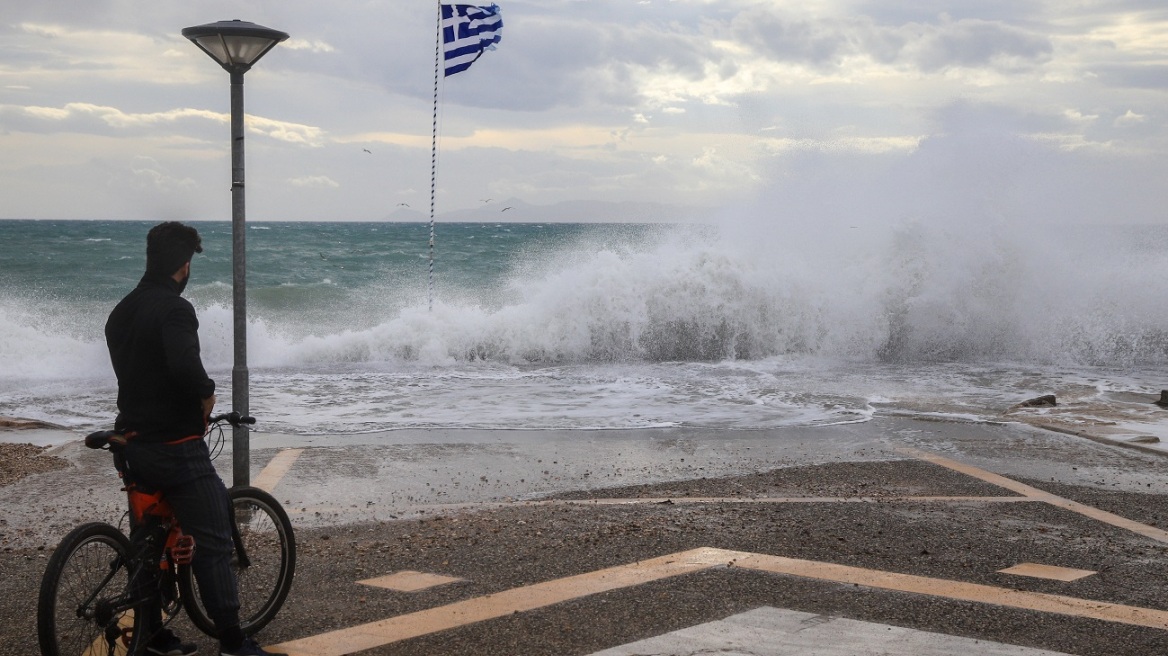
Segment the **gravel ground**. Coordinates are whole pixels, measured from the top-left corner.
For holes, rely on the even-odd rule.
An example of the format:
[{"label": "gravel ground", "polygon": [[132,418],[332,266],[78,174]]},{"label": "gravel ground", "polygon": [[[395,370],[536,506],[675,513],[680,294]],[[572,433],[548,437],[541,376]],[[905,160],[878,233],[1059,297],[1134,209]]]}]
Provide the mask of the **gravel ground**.
[{"label": "gravel ground", "polygon": [[[925,462],[902,460],[860,463],[849,462],[786,468],[754,474],[558,495],[559,499],[813,496],[863,496],[877,500],[866,503],[737,504],[728,503],[516,505],[446,516],[298,530],[299,560],[295,586],[281,614],[260,637],[271,644],[540,582],[703,546],[765,553],[1163,609],[1168,608],[1168,546],[1042,503],[908,502],[887,499],[905,495],[1008,496],[1008,492]],[[363,652],[406,656],[440,654],[584,654],[766,605],[1087,655],[1168,654],[1168,632],[769,574],[726,567],[593,596]],[[35,654],[35,594],[48,555],[45,550],[17,549],[0,554],[0,654]],[[1027,480],[1030,485],[1147,523],[1168,521],[1168,497]],[[459,577],[465,581],[412,594],[361,586],[356,581],[400,570],[415,570]],[[1093,570],[1099,574],[1068,583],[1004,575],[997,571],[1024,561]],[[200,636],[203,654],[213,653],[212,642]],[[193,628],[180,623],[180,633],[199,638]]]},{"label": "gravel ground", "polygon": [[6,486],[16,482],[29,475],[62,469],[68,466],[68,462],[60,458],[42,454],[47,449],[29,444],[12,444],[0,443],[0,486]]}]

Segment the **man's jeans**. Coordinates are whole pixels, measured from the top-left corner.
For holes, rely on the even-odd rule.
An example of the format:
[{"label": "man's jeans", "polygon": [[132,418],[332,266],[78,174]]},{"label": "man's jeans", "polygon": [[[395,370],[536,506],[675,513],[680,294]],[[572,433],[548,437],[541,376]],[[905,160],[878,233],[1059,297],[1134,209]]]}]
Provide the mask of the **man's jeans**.
[{"label": "man's jeans", "polygon": [[145,488],[161,490],[174,511],[184,533],[195,538],[195,553],[192,567],[204,606],[220,632],[239,625],[239,607],[237,583],[231,563],[233,548],[230,519],[230,504],[224,484],[213,467],[205,440],[196,439],[176,444],[158,444],[129,441],[125,453],[130,476]]}]

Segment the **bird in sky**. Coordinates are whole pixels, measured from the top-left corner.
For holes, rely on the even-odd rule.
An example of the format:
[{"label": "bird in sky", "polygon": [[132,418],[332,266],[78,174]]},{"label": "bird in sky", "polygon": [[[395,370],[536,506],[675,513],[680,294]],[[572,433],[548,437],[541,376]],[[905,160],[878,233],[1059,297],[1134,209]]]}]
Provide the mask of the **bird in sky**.
[{"label": "bird in sky", "polygon": [[403,202],[399,203],[398,202],[398,206],[410,207],[411,206],[407,203]]},{"label": "bird in sky", "polygon": [[509,206],[502,209],[501,212],[505,212],[514,208],[511,206]]},{"label": "bird in sky", "polygon": [[494,199],[488,198],[486,199],[479,199],[484,203],[488,203],[492,201]]},{"label": "bird in sky", "polygon": [[365,153],[372,154],[370,150],[366,148],[363,148],[363,150]]}]

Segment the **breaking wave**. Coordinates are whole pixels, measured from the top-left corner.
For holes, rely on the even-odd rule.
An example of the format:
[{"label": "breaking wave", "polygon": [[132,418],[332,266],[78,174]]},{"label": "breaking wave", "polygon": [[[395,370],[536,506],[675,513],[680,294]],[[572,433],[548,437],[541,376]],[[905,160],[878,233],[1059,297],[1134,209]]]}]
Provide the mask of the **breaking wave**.
[{"label": "breaking wave", "polygon": [[[912,222],[884,235],[837,231],[814,240],[746,244],[706,231],[683,230],[646,249],[591,249],[582,244],[519,261],[504,287],[484,299],[465,289],[462,300],[438,300],[431,311],[421,302],[365,308],[379,318],[370,327],[296,336],[305,327],[255,322],[256,356],[274,366],[308,362],[418,361],[436,364],[475,360],[527,363],[754,360],[785,354],[807,354],[874,361],[963,361],[1003,360],[1114,366],[1168,363],[1168,300],[1151,286],[1168,274],[1167,250],[1138,253],[1122,239],[1102,240],[1079,234],[1036,242],[987,233],[953,234]],[[227,306],[208,308],[215,351],[227,357]]]},{"label": "breaking wave", "polygon": [[[346,287],[328,279],[255,290],[249,325],[249,359],[254,365],[272,367],[401,361],[437,365],[480,360],[520,364],[755,360],[791,353],[878,362],[1005,361],[1117,366],[1168,363],[1168,297],[1155,291],[1156,282],[1168,278],[1168,243],[1152,243],[1138,229],[1091,229],[1042,235],[907,222],[892,229],[821,225],[759,230],[729,222],[720,229],[685,227],[655,232],[653,238],[617,243],[586,238],[507,254],[506,274],[486,284],[470,275],[441,287],[431,311],[417,282],[377,279]],[[33,301],[27,294],[0,299],[0,354],[9,375],[43,377],[109,374],[100,328],[108,308],[100,304]],[[190,295],[199,308],[204,352],[209,367],[229,368],[232,358],[229,289],[219,283],[192,286]]]}]

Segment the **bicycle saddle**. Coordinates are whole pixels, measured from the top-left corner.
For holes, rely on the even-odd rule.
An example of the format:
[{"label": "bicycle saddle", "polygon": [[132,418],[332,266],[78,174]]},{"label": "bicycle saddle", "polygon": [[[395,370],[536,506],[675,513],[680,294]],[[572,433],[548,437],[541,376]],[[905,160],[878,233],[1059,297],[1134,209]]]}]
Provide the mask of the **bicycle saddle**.
[{"label": "bicycle saddle", "polygon": [[123,447],[126,443],[125,435],[123,431],[113,430],[104,430],[91,433],[84,440],[86,446],[92,449],[103,449],[109,447]]}]

